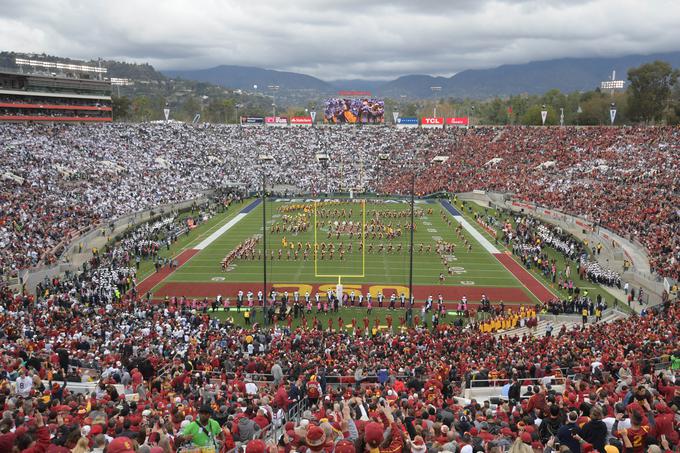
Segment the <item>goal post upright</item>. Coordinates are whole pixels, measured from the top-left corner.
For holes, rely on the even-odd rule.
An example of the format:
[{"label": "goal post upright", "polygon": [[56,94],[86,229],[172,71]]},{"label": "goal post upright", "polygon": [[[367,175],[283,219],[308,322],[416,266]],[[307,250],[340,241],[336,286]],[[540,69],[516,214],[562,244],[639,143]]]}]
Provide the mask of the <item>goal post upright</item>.
[{"label": "goal post upright", "polygon": [[314,265],[314,269],[315,277],[318,277],[317,258],[318,243],[317,240],[317,207],[318,201],[315,199],[313,203],[314,207],[314,242],[313,251]]},{"label": "goal post upright", "polygon": [[333,274],[319,273],[318,264],[318,229],[317,225],[318,215],[317,213],[319,201],[317,200],[314,201],[314,269],[315,277],[320,278],[337,278],[336,294],[338,299],[342,300],[342,293],[343,289],[342,284],[342,278],[365,278],[366,256],[365,244],[366,238],[366,200],[362,198],[361,203],[362,210],[361,219],[361,258],[361,274],[341,274],[343,273]]}]

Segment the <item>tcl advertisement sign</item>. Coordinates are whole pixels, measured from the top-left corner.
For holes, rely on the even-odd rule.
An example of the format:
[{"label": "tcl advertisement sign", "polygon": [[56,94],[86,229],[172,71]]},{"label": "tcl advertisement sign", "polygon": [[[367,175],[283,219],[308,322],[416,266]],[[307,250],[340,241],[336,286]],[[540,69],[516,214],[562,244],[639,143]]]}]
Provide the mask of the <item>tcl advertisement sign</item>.
[{"label": "tcl advertisement sign", "polygon": [[290,121],[290,125],[293,126],[312,126],[313,122],[312,118],[310,117],[291,117]]},{"label": "tcl advertisement sign", "polygon": [[286,117],[277,117],[279,116],[274,117],[270,116],[265,118],[265,123],[270,126],[285,126],[289,123],[288,122]]},{"label": "tcl advertisement sign", "polygon": [[455,126],[467,126],[469,125],[469,121],[468,117],[458,117],[456,118],[447,118],[446,121],[446,125]]},{"label": "tcl advertisement sign", "polygon": [[444,118],[438,117],[423,117],[421,121],[422,128],[423,127],[443,127],[444,123]]}]

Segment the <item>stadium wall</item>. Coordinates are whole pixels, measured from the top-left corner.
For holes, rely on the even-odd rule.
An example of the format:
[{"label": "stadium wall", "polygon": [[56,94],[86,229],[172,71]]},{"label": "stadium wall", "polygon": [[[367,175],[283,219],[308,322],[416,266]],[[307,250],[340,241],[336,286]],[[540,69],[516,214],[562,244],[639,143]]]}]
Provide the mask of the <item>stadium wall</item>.
[{"label": "stadium wall", "polygon": [[616,271],[622,270],[624,260],[631,262],[632,267],[629,271],[621,273],[622,279],[629,282],[634,286],[643,287],[649,296],[649,302],[653,304],[660,303],[664,286],[664,282],[662,278],[649,272],[650,267],[648,254],[644,246],[635,240],[625,238],[605,228],[593,225],[591,221],[579,216],[573,216],[554,209],[544,207],[531,203],[514,199],[512,195],[492,192],[475,191],[457,195],[462,200],[476,202],[483,205],[500,208],[529,215],[559,227],[582,241],[587,239],[591,244],[602,243],[604,248],[610,251],[613,261],[604,264]]},{"label": "stadium wall", "polygon": [[[208,201],[210,195],[214,191],[208,191],[203,196],[177,203],[161,205],[149,209],[128,214],[115,219],[104,221],[76,237],[66,246],[57,263],[30,269],[24,271],[19,280],[19,285],[23,285],[27,292],[34,294],[37,284],[47,279],[51,279],[69,272],[76,273],[82,271],[82,265],[93,257],[92,248],[102,249],[106,244],[109,237],[113,238],[124,233],[132,228],[173,211],[182,211],[194,205],[200,205]],[[62,243],[56,247],[62,247]],[[78,252],[82,246],[82,252]],[[105,229],[105,234],[101,233]]]}]

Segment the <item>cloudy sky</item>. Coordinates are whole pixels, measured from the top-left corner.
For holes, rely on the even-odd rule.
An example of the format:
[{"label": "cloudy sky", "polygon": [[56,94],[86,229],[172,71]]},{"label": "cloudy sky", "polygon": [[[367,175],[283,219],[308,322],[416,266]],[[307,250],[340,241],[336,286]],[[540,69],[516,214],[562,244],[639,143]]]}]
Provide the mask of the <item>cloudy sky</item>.
[{"label": "cloudy sky", "polygon": [[676,0],[351,0],[108,0],[0,0],[0,49],[43,53],[86,59],[100,57],[151,63],[159,69],[194,69],[226,64],[246,65],[303,72],[326,79],[353,78],[383,79],[413,73],[449,76],[464,69],[493,67],[506,63],[517,63],[563,57],[610,56],[680,50],[680,1]]}]

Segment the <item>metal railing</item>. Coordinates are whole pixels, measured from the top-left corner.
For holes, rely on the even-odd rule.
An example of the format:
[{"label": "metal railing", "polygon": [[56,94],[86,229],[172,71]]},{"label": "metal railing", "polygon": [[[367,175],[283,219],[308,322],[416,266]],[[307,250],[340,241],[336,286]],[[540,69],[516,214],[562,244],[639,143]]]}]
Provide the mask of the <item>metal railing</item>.
[{"label": "metal railing", "polygon": [[[501,387],[512,382],[512,378],[496,378],[492,379],[464,379],[462,382],[462,391],[469,389],[479,389],[486,388]],[[555,385],[564,385],[567,379],[571,378],[575,375],[568,375],[562,372],[562,375],[552,375],[541,378],[524,378],[518,377],[517,380],[522,386],[533,385],[543,385],[548,378],[551,382],[548,384]],[[485,385],[473,385],[475,384],[487,384]],[[566,367],[564,370],[566,373]]]},{"label": "metal railing", "polygon": [[[326,375],[324,379],[326,385],[338,386],[343,385],[356,385],[357,383],[354,375]],[[230,372],[206,371],[194,370],[194,373],[199,373],[216,383],[224,378],[231,379],[236,377],[238,373]],[[269,373],[240,373],[241,376],[252,381],[253,383],[272,384],[274,381],[273,375]],[[360,381],[360,385],[367,384],[379,384],[379,377],[375,374],[363,375]],[[388,378],[396,378],[402,380],[407,379],[411,376],[405,375],[393,375],[389,374]],[[283,379],[291,382],[291,377],[284,374]]]},{"label": "metal railing", "polygon": [[[236,453],[251,440],[260,439],[267,443],[278,443],[278,438],[284,433],[285,425],[288,421],[298,422],[301,418],[302,413],[308,408],[309,402],[306,397],[291,406],[286,413],[281,423],[277,425],[273,423],[271,423],[258,431],[248,439],[240,441],[235,441],[235,447],[227,451],[226,453]],[[180,452],[188,453],[192,451],[191,447],[184,450],[180,449]]]}]

